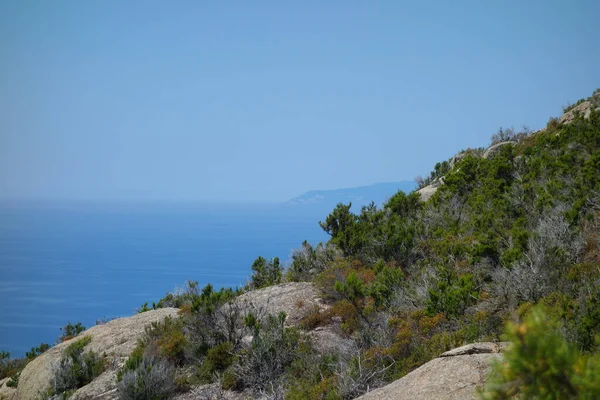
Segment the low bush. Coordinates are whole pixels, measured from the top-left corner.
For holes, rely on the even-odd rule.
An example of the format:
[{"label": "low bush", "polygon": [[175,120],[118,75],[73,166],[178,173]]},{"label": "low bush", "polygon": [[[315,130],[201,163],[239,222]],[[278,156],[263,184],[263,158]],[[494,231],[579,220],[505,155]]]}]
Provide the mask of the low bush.
[{"label": "low bush", "polygon": [[17,388],[21,372],[19,372],[15,374],[11,377],[11,379],[5,384],[9,387],[13,388]]},{"label": "low bush", "polygon": [[120,400],[160,400],[167,399],[176,392],[177,388],[174,382],[174,370],[171,364],[166,361],[155,356],[143,356],[139,364],[132,369],[125,372],[122,376],[118,386],[118,395]]},{"label": "low bush", "polygon": [[253,331],[253,339],[251,345],[247,348],[242,350],[239,355],[239,363],[233,367],[238,381],[242,386],[256,392],[262,392],[276,386],[277,380],[296,357],[300,341],[299,331],[283,326],[286,316],[283,312],[276,316],[270,315],[264,321],[260,321],[250,313],[246,320],[247,326]]},{"label": "low bush", "polygon": [[200,379],[205,382],[213,382],[215,374],[224,372],[235,362],[236,358],[234,351],[233,344],[230,342],[224,342],[208,350],[207,354],[199,370]]},{"label": "low bush", "polygon": [[504,362],[496,362],[492,375],[481,398],[488,400],[496,400],[513,398],[550,399],[600,399],[600,354],[581,353],[573,344],[568,342],[561,333],[560,325],[548,317],[547,311],[540,305],[531,309],[522,323],[508,323],[505,336],[512,343],[504,354]]},{"label": "low bush", "polygon": [[63,395],[86,385],[103,372],[106,366],[106,359],[94,352],[84,352],[85,346],[90,343],[91,337],[87,336],[69,345],[64,351],[60,359],[53,367],[52,392],[55,395]]}]

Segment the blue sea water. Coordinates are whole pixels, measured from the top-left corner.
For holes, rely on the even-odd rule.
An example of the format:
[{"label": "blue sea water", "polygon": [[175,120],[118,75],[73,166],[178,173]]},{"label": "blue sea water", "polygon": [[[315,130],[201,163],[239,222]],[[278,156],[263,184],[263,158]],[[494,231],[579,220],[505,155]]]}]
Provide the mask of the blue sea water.
[{"label": "blue sea water", "polygon": [[10,351],[13,356],[21,356],[33,346],[43,342],[53,344],[60,333],[59,328],[67,323],[80,321],[87,327],[93,326],[97,319],[132,315],[144,302],[157,301],[167,293],[185,285],[185,280],[197,280],[202,286],[210,282],[216,287],[244,285],[251,274],[251,265],[257,256],[278,257],[284,261],[289,259],[292,250],[306,240],[315,244],[328,238],[317,224],[328,214],[324,209],[269,205],[223,205],[128,203],[114,204],[83,202],[28,203],[0,205],[0,350]]}]

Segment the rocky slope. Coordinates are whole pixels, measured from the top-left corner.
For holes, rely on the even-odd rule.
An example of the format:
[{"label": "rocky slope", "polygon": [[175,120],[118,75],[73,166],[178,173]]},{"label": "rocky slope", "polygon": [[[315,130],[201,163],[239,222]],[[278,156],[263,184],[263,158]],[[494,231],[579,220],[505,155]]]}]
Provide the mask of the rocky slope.
[{"label": "rocky slope", "polygon": [[[78,390],[73,396],[72,400],[95,399],[117,399],[117,372],[132,352],[145,327],[168,316],[175,317],[179,310],[174,308],[163,308],[111,321],[105,324],[92,327],[73,339],[57,345],[31,362],[22,372],[18,390],[6,387],[4,379],[0,388],[0,400],[37,400],[51,385],[53,366],[60,358],[65,348],[74,341],[90,335],[92,340],[86,347],[86,351],[94,351],[109,358],[109,368],[92,382]],[[245,316],[249,312],[259,315],[286,313],[286,326],[298,326],[303,318],[316,310],[325,311],[329,306],[322,300],[321,295],[312,283],[288,283],[248,292],[238,297],[235,302]],[[334,322],[328,326],[320,327],[308,333],[312,338],[316,348],[324,352],[332,350],[344,351],[352,345],[352,341],[342,336],[338,323]],[[190,391],[177,395],[175,399],[213,399],[228,398],[232,399],[247,398],[247,394],[222,391],[218,386],[213,384],[194,387]],[[251,341],[253,337],[247,337],[245,341]]]},{"label": "rocky slope", "polygon": [[54,364],[58,362],[64,349],[74,341],[87,336],[91,337],[91,342],[86,346],[85,351],[93,351],[107,356],[110,361],[108,369],[91,383],[79,389],[71,399],[111,399],[116,397],[116,374],[119,367],[123,364],[134,348],[138,339],[144,332],[145,327],[168,316],[174,317],[178,315],[178,310],[173,308],[164,308],[110,321],[105,324],[95,326],[87,330],[74,339],[58,344],[29,363],[21,374],[15,399],[24,400],[37,400],[51,385]]},{"label": "rocky slope", "polygon": [[16,389],[11,387],[7,386],[7,382],[11,379],[10,378],[7,378],[0,380],[0,400],[13,400],[17,398],[17,393]]},{"label": "rocky slope", "polygon": [[423,365],[404,377],[386,386],[375,390],[357,398],[357,400],[462,400],[477,399],[477,389],[483,387],[489,374],[492,362],[501,359],[501,353],[507,344],[501,343],[474,343],[444,353],[439,357]]},{"label": "rocky slope", "polygon": [[[5,386],[7,379],[0,382],[0,400],[37,400],[51,385],[53,365],[58,361],[65,347],[75,340],[88,336],[92,339],[85,351],[94,351],[108,357],[111,361],[108,369],[91,383],[78,390],[71,399],[117,399],[116,374],[134,348],[145,327],[168,316],[177,317],[178,309],[164,308],[116,320],[88,329],[77,338],[57,345],[28,364],[21,375],[18,391]],[[476,389],[484,384],[492,361],[499,358],[504,345],[492,343],[479,343],[465,346],[445,353],[397,381],[359,397],[364,400],[421,399],[475,399]],[[288,283],[246,293],[236,299],[236,304],[243,310],[243,314],[249,312],[271,314],[287,313],[286,325],[297,326],[303,318],[316,310],[325,310],[329,307],[322,299],[318,290],[311,283]],[[316,347],[326,351],[334,349],[342,352],[352,347],[352,341],[342,335],[334,321],[330,326],[321,327],[309,332]],[[173,400],[204,399],[227,399],[236,400],[250,398],[250,393],[223,391],[218,384],[195,386],[186,392],[177,394]]]},{"label": "rocky slope", "polygon": [[[600,91],[596,91],[590,100],[584,101],[561,115],[557,120],[560,124],[568,124],[573,122],[577,115],[581,115],[585,118],[588,118],[593,110],[600,110]],[[421,200],[425,202],[429,200],[436,192],[438,188],[444,184],[444,177],[441,177],[428,185],[416,191],[421,195]],[[494,144],[485,150],[485,152],[480,157],[487,158],[493,157],[499,150],[502,147],[510,144],[514,145],[518,143],[510,140]],[[451,166],[453,166],[457,160],[461,159],[466,153],[465,151],[454,156],[451,161]],[[544,132],[544,128],[535,132],[534,135],[539,133]]]}]

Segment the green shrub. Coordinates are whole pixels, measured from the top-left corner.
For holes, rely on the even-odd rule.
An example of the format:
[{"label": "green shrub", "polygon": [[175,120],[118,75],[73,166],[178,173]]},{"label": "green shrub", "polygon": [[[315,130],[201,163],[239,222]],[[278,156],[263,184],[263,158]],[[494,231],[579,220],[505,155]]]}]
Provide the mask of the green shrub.
[{"label": "green shrub", "polygon": [[153,302],[152,307],[149,307],[147,302],[143,303],[136,311],[138,314],[142,313],[156,309],[156,304],[154,303]]},{"label": "green shrub", "polygon": [[52,390],[54,394],[59,395],[72,391],[84,386],[89,383],[103,372],[106,366],[106,360],[93,351],[84,352],[85,346],[90,343],[91,337],[87,336],[71,344],[64,350],[62,355],[58,362],[54,365],[53,370]]},{"label": "green shrub", "polygon": [[126,361],[122,368],[118,371],[117,376],[117,381],[120,382],[124,374],[130,371],[136,370],[142,362],[146,348],[146,344],[142,341],[138,341],[138,343]]},{"label": "green shrub", "polygon": [[330,355],[319,355],[315,353],[311,346],[307,343],[302,343],[299,348],[298,355],[287,370],[290,382],[285,395],[285,400],[340,400],[343,398],[339,394],[336,386],[338,382],[335,369],[339,362],[338,356]]},{"label": "green shrub", "polygon": [[522,324],[508,324],[506,328],[506,338],[512,343],[504,354],[504,362],[497,362],[482,398],[489,400],[509,399],[516,396],[526,399],[600,399],[600,354],[583,354],[560,333],[560,327],[557,322],[550,319],[542,306],[533,307]]},{"label": "green shrub", "polygon": [[161,400],[170,398],[176,392],[177,388],[174,382],[174,369],[166,360],[151,356],[144,356],[138,365],[134,368],[125,372],[117,386],[118,388],[118,395],[120,400]]},{"label": "green shrub", "polygon": [[429,290],[429,297],[427,303],[427,313],[431,316],[440,313],[444,313],[450,317],[456,317],[462,314],[467,307],[473,304],[477,301],[479,294],[476,288],[474,276],[469,274],[458,276],[452,271],[443,270],[439,281],[436,287]]},{"label": "green shrub", "polygon": [[253,272],[250,285],[254,289],[258,289],[274,285],[280,283],[282,278],[283,268],[280,264],[279,258],[275,257],[274,259],[268,261],[262,257],[258,257],[254,262],[251,268]]},{"label": "green shrub", "polygon": [[69,340],[77,336],[81,333],[85,331],[85,325],[84,327],[80,321],[75,324],[70,323],[72,322],[68,322],[65,326],[60,328],[62,333],[59,337],[57,341],[59,343]]},{"label": "green shrub", "polygon": [[233,344],[230,342],[223,342],[209,350],[199,370],[200,378],[205,382],[212,382],[215,373],[222,373],[233,364],[236,358],[234,352]]},{"label": "green shrub", "polygon": [[282,312],[277,316],[269,315],[263,322],[251,317],[246,319],[247,324],[253,333],[253,339],[251,345],[239,353],[239,363],[235,364],[234,368],[238,381],[242,386],[257,392],[264,391],[268,388],[276,387],[275,383],[296,357],[299,345],[300,337],[298,331],[284,326],[286,315]]},{"label": "green shrub", "polygon": [[13,388],[17,388],[18,386],[19,379],[20,375],[21,372],[19,372],[15,374],[11,377],[11,379],[5,384],[9,387]]}]

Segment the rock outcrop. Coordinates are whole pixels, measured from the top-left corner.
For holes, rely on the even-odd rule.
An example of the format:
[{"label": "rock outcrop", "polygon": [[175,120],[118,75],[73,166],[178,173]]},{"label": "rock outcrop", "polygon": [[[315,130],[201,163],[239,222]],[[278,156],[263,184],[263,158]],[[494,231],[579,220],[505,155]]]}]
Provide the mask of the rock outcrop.
[{"label": "rock outcrop", "polygon": [[493,145],[488,148],[484,153],[482,157],[485,159],[491,158],[492,157],[499,151],[501,147],[503,147],[507,145],[515,145],[518,143],[514,141],[503,141],[505,142],[500,142]]},{"label": "rock outcrop", "polygon": [[217,382],[212,384],[207,384],[198,386],[187,392],[179,394],[172,398],[171,400],[245,400],[252,399],[253,396],[249,393],[223,390]]},{"label": "rock outcrop", "polygon": [[7,386],[7,382],[12,378],[7,378],[0,380],[0,400],[15,400],[17,397],[16,389],[11,387]]},{"label": "rock outcrop", "polygon": [[76,338],[57,345],[30,362],[21,373],[16,398],[20,400],[35,400],[50,388],[53,372],[53,365],[58,362],[65,348],[75,341],[87,336],[91,337],[90,343],[86,346],[85,351],[93,351],[107,356],[110,361],[108,369],[91,383],[77,391],[72,398],[73,400],[82,399],[116,399],[116,372],[129,356],[135,347],[138,339],[144,332],[145,327],[153,322],[160,321],[168,316],[174,317],[178,315],[178,310],[173,308],[164,308],[110,321],[104,324],[95,326],[82,333]]},{"label": "rock outcrop", "polygon": [[[330,307],[323,301],[320,291],[310,282],[296,282],[282,284],[248,292],[236,299],[236,303],[241,309],[244,314],[251,311],[257,315],[278,314],[284,311],[287,316],[285,322],[287,326],[297,327],[303,318],[316,311],[323,312]],[[352,341],[341,334],[339,324],[333,323],[327,326],[319,327],[307,333],[312,338],[315,349],[323,353],[334,351],[343,351],[350,348]]]},{"label": "rock outcrop", "polygon": [[416,191],[420,194],[420,197],[421,201],[425,202],[429,200],[436,192],[438,188],[444,184],[444,178],[443,176],[435,180],[429,185],[422,188]]},{"label": "rock outcrop", "polygon": [[563,124],[567,124],[572,122],[576,117],[577,115],[581,115],[585,118],[589,118],[590,115],[593,109],[595,109],[594,105],[589,101],[584,101],[559,117],[559,122]]},{"label": "rock outcrop", "polygon": [[357,398],[361,400],[462,400],[477,399],[477,388],[483,388],[491,369],[492,361],[501,359],[501,353],[507,345],[503,343],[474,343],[444,353],[439,357],[427,363],[400,379],[388,385],[375,390]]},{"label": "rock outcrop", "polygon": [[313,312],[315,308],[322,310],[328,307],[323,302],[319,292],[312,283],[304,282],[296,282],[282,284],[248,292],[238,297],[235,301],[241,308],[244,314],[250,311],[260,314],[272,314],[276,315],[282,312],[286,312],[286,325],[291,326],[296,326],[304,317]]}]

